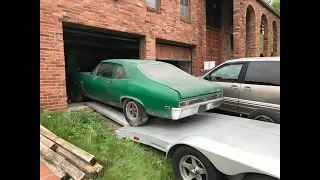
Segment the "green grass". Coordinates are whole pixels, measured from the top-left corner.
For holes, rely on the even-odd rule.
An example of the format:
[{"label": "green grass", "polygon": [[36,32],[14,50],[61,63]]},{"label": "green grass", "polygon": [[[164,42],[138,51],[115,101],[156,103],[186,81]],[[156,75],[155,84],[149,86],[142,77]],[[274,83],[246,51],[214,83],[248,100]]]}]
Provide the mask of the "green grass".
[{"label": "green grass", "polygon": [[97,114],[82,112],[73,112],[71,113],[41,114],[40,119],[41,124],[60,137],[86,151],[94,155],[97,159],[99,163],[105,167],[105,173],[103,177],[99,179],[106,180],[170,180],[175,178],[169,161],[165,159],[163,155],[153,149],[144,147],[134,142],[117,140],[114,134],[105,130],[101,124],[103,120],[101,116]]}]

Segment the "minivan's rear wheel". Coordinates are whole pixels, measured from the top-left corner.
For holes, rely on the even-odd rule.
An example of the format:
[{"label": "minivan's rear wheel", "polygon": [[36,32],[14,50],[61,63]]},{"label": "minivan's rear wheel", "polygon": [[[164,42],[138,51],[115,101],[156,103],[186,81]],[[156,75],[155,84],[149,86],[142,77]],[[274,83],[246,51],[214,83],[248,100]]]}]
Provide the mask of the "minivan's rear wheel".
[{"label": "minivan's rear wheel", "polygon": [[124,114],[127,121],[131,126],[138,126],[142,125],[146,123],[148,119],[148,115],[146,112],[146,111],[143,106],[139,103],[133,100],[128,99],[126,100],[125,101],[123,107]]},{"label": "minivan's rear wheel", "polygon": [[254,111],[250,114],[249,114],[248,118],[256,120],[268,122],[273,123],[280,124],[280,113],[277,112],[273,110],[265,109],[258,109]]},{"label": "minivan's rear wheel", "polygon": [[195,149],[187,146],[182,146],[177,149],[176,150],[173,155],[172,160],[173,169],[178,180],[222,180],[223,178],[222,174],[218,171],[204,155]]},{"label": "minivan's rear wheel", "polygon": [[259,115],[255,117],[254,120],[256,120],[268,122],[274,123],[274,120],[267,116],[263,115]]}]

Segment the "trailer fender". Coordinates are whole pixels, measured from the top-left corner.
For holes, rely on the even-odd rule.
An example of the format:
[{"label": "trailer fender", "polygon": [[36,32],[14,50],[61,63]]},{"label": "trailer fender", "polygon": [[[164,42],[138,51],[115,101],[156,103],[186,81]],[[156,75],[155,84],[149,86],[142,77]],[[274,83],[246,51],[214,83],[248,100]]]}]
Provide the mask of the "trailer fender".
[{"label": "trailer fender", "polygon": [[212,164],[222,173],[228,175],[235,175],[245,173],[258,173],[268,175],[280,179],[280,164],[278,161],[241,150],[227,145],[217,141],[213,141],[203,137],[197,136],[188,136],[175,143],[169,145],[167,148],[166,158],[170,158],[175,150],[181,146],[189,146],[197,150],[207,157]]}]

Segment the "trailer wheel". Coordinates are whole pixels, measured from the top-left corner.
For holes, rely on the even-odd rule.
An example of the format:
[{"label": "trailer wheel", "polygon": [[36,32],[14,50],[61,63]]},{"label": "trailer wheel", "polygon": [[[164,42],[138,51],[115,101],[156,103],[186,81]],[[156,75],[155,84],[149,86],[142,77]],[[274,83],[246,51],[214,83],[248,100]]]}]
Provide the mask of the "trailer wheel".
[{"label": "trailer wheel", "polygon": [[187,146],[183,146],[176,149],[176,150],[173,155],[172,160],[173,169],[178,180],[223,180],[222,172],[221,174],[204,155],[195,149]]},{"label": "trailer wheel", "polygon": [[241,180],[279,180],[277,179],[276,178],[265,175],[259,174],[248,174],[244,176]]},{"label": "trailer wheel", "polygon": [[140,126],[146,123],[148,119],[148,115],[146,111],[143,106],[139,103],[133,100],[128,99],[126,100],[125,101],[123,107],[124,114],[127,121],[131,126]]}]

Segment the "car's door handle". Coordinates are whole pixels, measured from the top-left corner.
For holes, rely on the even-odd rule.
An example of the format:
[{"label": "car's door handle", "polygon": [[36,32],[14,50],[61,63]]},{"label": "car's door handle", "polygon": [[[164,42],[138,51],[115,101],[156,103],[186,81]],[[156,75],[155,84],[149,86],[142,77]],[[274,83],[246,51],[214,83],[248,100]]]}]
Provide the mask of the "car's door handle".
[{"label": "car's door handle", "polygon": [[245,88],[244,86],[244,90],[247,91],[251,91],[251,87],[246,86]]},{"label": "car's door handle", "polygon": [[109,81],[105,81],[106,86],[107,85],[111,83]]},{"label": "car's door handle", "polygon": [[229,88],[233,89],[237,89],[239,88],[235,85],[231,85],[231,87]]}]

